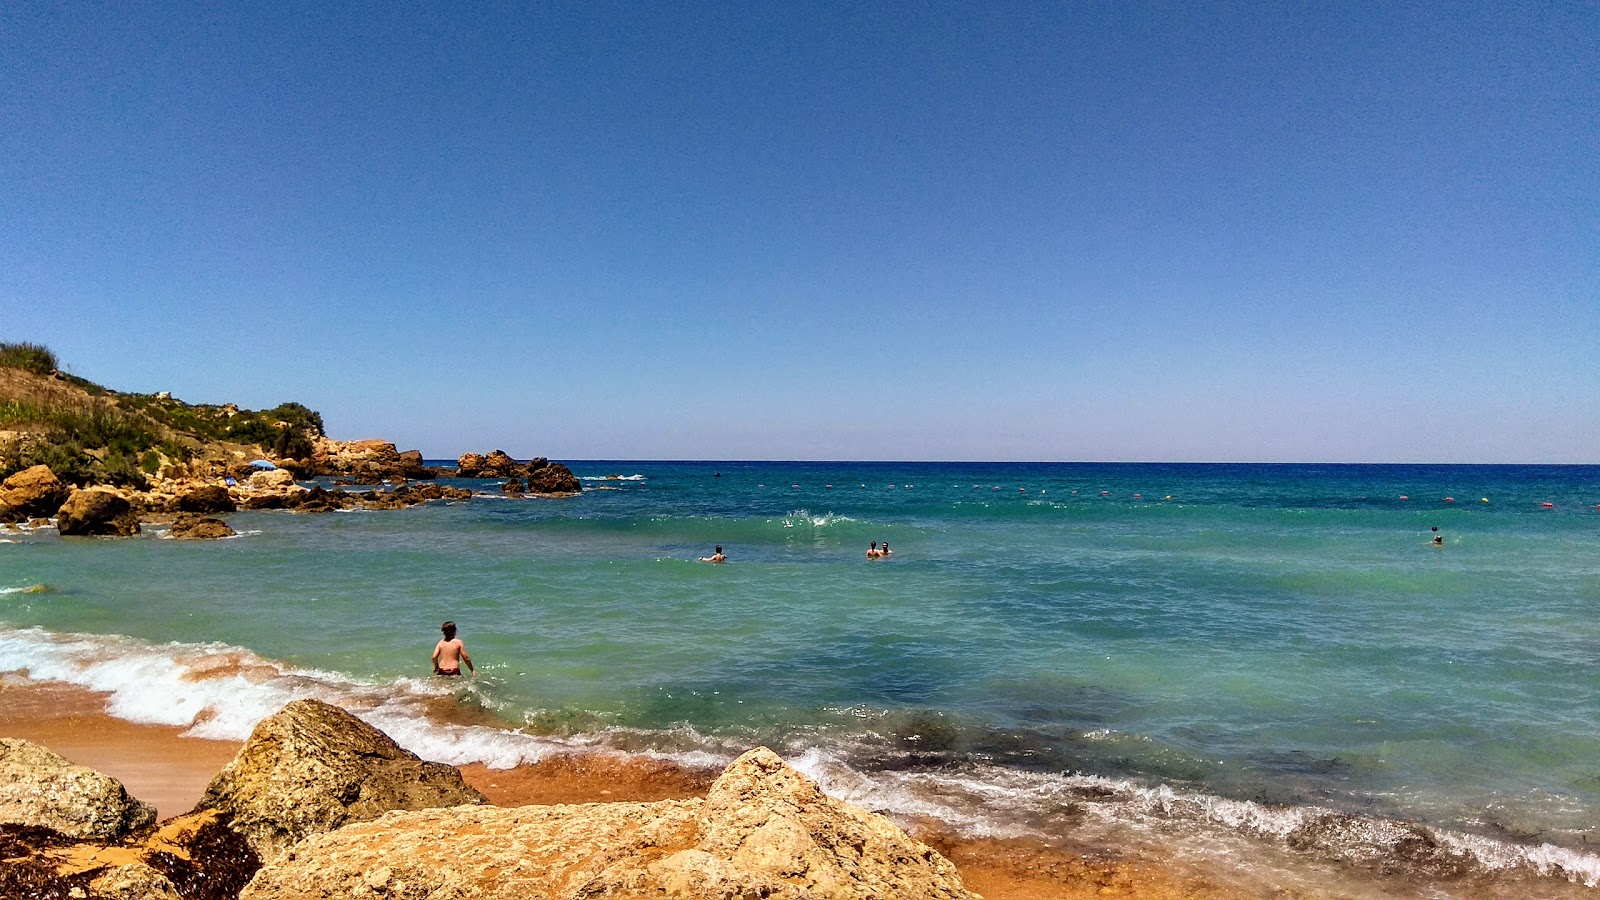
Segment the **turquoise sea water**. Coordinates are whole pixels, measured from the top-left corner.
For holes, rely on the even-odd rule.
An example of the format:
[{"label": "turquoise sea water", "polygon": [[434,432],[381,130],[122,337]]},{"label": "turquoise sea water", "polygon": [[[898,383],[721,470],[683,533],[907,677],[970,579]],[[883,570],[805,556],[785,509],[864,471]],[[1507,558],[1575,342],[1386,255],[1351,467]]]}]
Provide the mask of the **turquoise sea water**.
[{"label": "turquoise sea water", "polygon": [[[1600,467],[614,462],[573,462],[589,489],[580,498],[504,500],[491,482],[456,481],[491,495],[408,510],[301,516],[265,511],[230,516],[242,537],[219,543],[58,539],[51,530],[9,535],[0,549],[0,669],[112,690],[116,715],[192,726],[195,734],[238,737],[292,696],[317,695],[355,706],[418,753],[446,761],[510,765],[569,747],[603,747],[714,764],[755,743],[770,744],[838,794],[886,811],[935,814],[974,833],[1057,835],[1121,828],[1122,839],[1177,830],[1219,853],[1246,847],[1276,868],[1394,870],[1428,885],[1418,896],[1552,896],[1600,881],[1600,507]],[[1304,849],[1295,829],[1331,811],[1426,824],[1464,866],[1447,871],[1397,855],[1375,865],[1356,844]],[[444,618],[456,620],[481,673],[474,682],[428,679],[428,657]],[[877,563],[863,558],[869,540],[889,541],[896,553]],[[439,694],[468,709],[440,719]],[[696,562],[721,543],[727,565]]]}]

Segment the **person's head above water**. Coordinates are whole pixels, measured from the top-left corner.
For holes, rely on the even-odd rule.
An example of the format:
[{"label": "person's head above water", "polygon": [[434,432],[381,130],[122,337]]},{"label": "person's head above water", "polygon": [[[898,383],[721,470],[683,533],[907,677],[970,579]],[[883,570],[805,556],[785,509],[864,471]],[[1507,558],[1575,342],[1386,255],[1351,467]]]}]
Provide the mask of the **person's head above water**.
[{"label": "person's head above water", "polygon": [[452,621],[446,621],[441,625],[441,630],[446,640],[452,640],[456,637],[457,625]]},{"label": "person's head above water", "polygon": [[723,549],[721,545],[716,545],[714,552],[717,554],[723,554]]}]

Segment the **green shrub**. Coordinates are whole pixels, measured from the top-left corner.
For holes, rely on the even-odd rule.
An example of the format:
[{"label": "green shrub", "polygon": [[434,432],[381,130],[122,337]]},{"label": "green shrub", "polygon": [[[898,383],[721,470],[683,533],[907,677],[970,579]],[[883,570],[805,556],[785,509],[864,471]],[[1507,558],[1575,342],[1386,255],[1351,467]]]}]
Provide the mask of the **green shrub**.
[{"label": "green shrub", "polygon": [[160,455],[154,450],[149,450],[144,453],[140,460],[140,469],[147,474],[153,475],[159,471],[161,460]]},{"label": "green shrub", "polygon": [[0,342],[0,366],[21,369],[41,375],[47,375],[57,371],[58,361],[54,353],[44,346],[25,342],[11,343]]}]

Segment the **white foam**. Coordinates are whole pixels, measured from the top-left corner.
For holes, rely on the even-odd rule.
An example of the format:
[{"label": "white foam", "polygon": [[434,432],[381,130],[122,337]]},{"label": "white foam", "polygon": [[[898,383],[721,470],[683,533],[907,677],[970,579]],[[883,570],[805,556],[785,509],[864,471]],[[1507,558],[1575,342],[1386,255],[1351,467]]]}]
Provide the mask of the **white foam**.
[{"label": "white foam", "polygon": [[809,510],[799,509],[787,513],[781,520],[785,527],[794,527],[798,525],[809,525],[816,528],[821,528],[840,523],[852,523],[860,521],[851,517],[830,512],[820,515],[814,515]]}]

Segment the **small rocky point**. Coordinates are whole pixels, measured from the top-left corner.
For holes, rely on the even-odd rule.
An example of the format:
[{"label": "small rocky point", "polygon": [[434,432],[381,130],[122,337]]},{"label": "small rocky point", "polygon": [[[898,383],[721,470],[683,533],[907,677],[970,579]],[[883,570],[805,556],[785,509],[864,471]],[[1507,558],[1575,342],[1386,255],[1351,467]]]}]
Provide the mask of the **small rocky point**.
[{"label": "small rocky point", "polygon": [[548,496],[569,496],[582,492],[582,484],[569,468],[559,463],[554,463],[543,457],[535,458],[524,464],[498,449],[486,455],[471,453],[462,454],[457,461],[457,476],[462,478],[485,479],[507,479],[501,491],[514,496],[525,492]]}]

